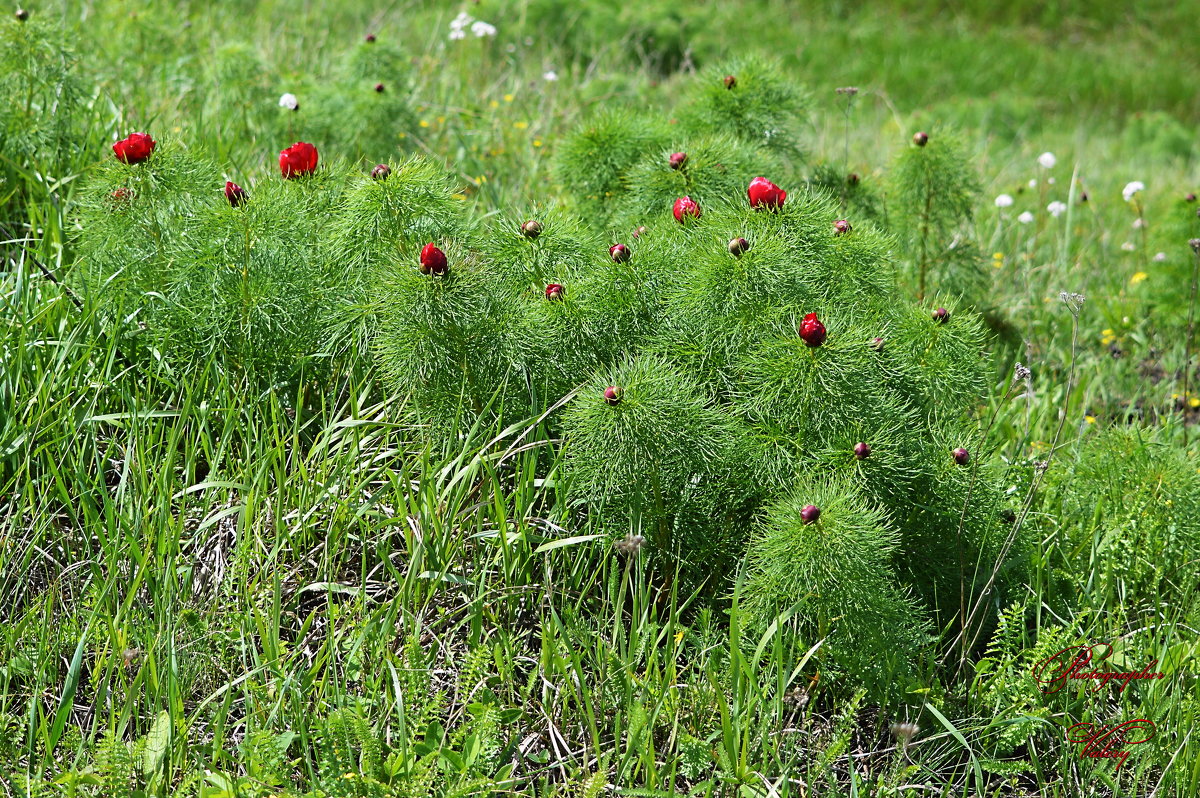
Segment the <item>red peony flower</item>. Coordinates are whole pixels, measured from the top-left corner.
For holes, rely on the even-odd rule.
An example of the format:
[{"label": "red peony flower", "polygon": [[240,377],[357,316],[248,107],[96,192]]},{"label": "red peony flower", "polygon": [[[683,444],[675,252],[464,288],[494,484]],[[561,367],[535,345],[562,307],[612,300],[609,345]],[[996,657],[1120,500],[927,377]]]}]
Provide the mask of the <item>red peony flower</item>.
[{"label": "red peony flower", "polygon": [[548,284],[545,290],[545,297],[549,300],[554,300],[562,298],[564,291],[564,287],[560,284]]},{"label": "red peony flower", "polygon": [[799,329],[799,335],[808,347],[815,347],[819,346],[826,340],[827,332],[825,326],[819,321],[816,312],[805,314]]},{"label": "red peony flower", "polygon": [[425,247],[421,250],[419,258],[420,264],[420,270],[422,273],[440,275],[445,274],[448,270],[448,262],[445,253],[432,242],[425,245]]},{"label": "red peony flower", "polygon": [[701,210],[697,203],[687,196],[683,196],[676,200],[673,207],[673,214],[677,221],[683,223],[685,216],[695,218],[699,218],[701,214]]},{"label": "red peony flower", "polygon": [[316,148],[311,144],[302,142],[297,143],[281,151],[279,161],[280,168],[283,178],[288,179],[309,174],[315,171],[318,163],[318,154]]},{"label": "red peony flower", "polygon": [[620,263],[628,261],[631,256],[631,252],[626,245],[617,243],[611,246],[609,250],[610,256],[614,262]]},{"label": "red peony flower", "polygon": [[753,179],[749,185],[747,193],[751,207],[756,208],[778,209],[783,205],[787,195],[785,191],[764,177],[759,176]]},{"label": "red peony flower", "polygon": [[156,146],[156,142],[148,134],[140,133],[132,133],[126,138],[113,144],[112,147],[115,155],[118,160],[131,165],[141,163],[149,159]]},{"label": "red peony flower", "polygon": [[225,188],[225,195],[231,206],[236,207],[240,206],[248,197],[247,193],[243,188],[232,182],[227,181]]},{"label": "red peony flower", "polygon": [[681,169],[688,159],[688,155],[683,152],[674,152],[669,157],[669,162],[670,168],[677,170]]}]

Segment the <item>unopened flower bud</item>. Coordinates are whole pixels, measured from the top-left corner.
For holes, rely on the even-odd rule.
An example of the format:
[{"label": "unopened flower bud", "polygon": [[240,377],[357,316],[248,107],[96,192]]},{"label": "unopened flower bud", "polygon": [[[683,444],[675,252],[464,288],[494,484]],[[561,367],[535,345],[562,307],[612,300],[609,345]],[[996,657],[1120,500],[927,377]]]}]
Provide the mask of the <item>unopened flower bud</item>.
[{"label": "unopened flower bud", "polygon": [[609,386],[604,390],[603,395],[605,402],[610,405],[613,406],[620,404],[623,391],[621,387],[617,386]]},{"label": "unopened flower bud", "polygon": [[669,164],[672,169],[677,170],[681,169],[688,159],[688,155],[683,152],[674,152],[669,157]]},{"label": "unopened flower bud", "polygon": [[812,504],[808,504],[801,509],[800,516],[803,523],[807,525],[817,522],[820,516],[821,512],[820,508]]},{"label": "unopened flower bud", "polygon": [[931,316],[933,320],[939,323],[946,323],[949,319],[950,315],[948,310],[943,307],[939,307],[932,312]]},{"label": "unopened flower bud", "polygon": [[871,453],[871,448],[866,442],[859,442],[854,446],[853,451],[856,458],[860,460],[868,458]]},{"label": "unopened flower bud", "polygon": [[736,87],[737,83],[737,79],[732,75],[728,75],[724,78],[723,83],[727,90],[731,90]]},{"label": "unopened flower bud", "polygon": [[386,180],[390,175],[390,167],[386,164],[378,164],[371,171],[371,177],[376,180]]},{"label": "unopened flower bud", "polygon": [[953,450],[952,453],[953,458],[956,464],[961,465],[965,465],[969,463],[970,459],[970,454],[967,449],[960,447]]},{"label": "unopened flower bud", "polygon": [[926,132],[920,131],[913,135],[913,142],[919,147],[924,147],[928,143],[929,137]]},{"label": "unopened flower bud", "polygon": [[846,234],[852,231],[852,227],[848,220],[841,219],[843,220],[837,220],[833,222],[834,231],[836,235],[841,235]]},{"label": "unopened flower bud", "polygon": [[749,249],[750,245],[746,239],[741,237],[737,237],[730,240],[728,244],[728,251],[736,257],[739,257]]},{"label": "unopened flower bud", "polygon": [[534,220],[529,220],[521,225],[521,231],[524,236],[531,239],[535,239],[539,237],[543,231],[543,226],[541,222]]}]

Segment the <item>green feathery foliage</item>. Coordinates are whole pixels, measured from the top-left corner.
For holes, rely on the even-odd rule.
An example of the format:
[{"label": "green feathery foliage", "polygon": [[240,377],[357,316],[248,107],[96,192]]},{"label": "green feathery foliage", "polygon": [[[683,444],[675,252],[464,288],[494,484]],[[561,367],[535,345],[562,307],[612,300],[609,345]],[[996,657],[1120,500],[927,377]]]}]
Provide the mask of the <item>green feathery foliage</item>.
[{"label": "green feathery foliage", "polygon": [[[762,618],[773,618],[794,607],[794,625],[811,645],[823,640],[821,659],[834,678],[848,675],[879,694],[897,698],[905,683],[898,681],[912,675],[922,647],[930,637],[930,627],[917,605],[898,584],[891,559],[900,546],[899,536],[886,522],[884,511],[863,500],[851,484],[815,476],[799,480],[791,492],[771,505],[762,524],[751,541],[748,558],[750,580],[746,592],[746,607]],[[821,508],[820,518],[807,524],[801,514],[808,504]]]},{"label": "green feathery foliage", "polygon": [[112,326],[128,325],[131,349],[153,352],[175,365],[216,356],[249,375],[265,378],[287,377],[301,364],[322,351],[332,298],[347,285],[347,263],[326,256],[327,220],[337,212],[347,179],[343,169],[326,167],[311,176],[293,180],[274,179],[245,187],[250,197],[236,208],[225,197],[219,169],[207,160],[166,141],[146,163],[131,166],[112,160],[104,162],[90,182],[82,206],[77,245],[85,290],[93,295]]},{"label": "green feathery foliage", "polygon": [[917,284],[918,298],[923,298],[932,286],[952,286],[955,293],[978,302],[983,301],[985,288],[981,253],[971,241],[968,223],[972,217],[974,202],[980,190],[979,181],[954,134],[943,129],[933,129],[923,147],[912,143],[898,151],[891,167],[888,184],[889,221],[906,253],[906,259]]},{"label": "green feathery foliage", "polygon": [[628,184],[626,174],[647,153],[668,147],[669,138],[668,131],[660,118],[613,109],[607,109],[580,126],[563,140],[557,151],[556,173],[559,180],[578,205],[580,214],[601,224],[621,207]]},{"label": "green feathery foliage", "polygon": [[809,105],[807,95],[787,80],[779,63],[756,57],[739,57],[704,69],[692,85],[680,113],[682,128],[700,132],[725,133],[733,135],[752,146],[768,149],[793,159],[801,157],[803,153],[799,140],[799,128]]}]

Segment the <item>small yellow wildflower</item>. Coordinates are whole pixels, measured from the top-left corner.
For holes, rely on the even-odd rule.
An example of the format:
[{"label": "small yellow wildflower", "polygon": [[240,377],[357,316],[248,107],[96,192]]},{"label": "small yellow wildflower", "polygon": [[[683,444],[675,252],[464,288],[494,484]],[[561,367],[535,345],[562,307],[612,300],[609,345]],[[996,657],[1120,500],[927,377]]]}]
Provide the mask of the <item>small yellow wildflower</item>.
[{"label": "small yellow wildflower", "polygon": [[505,94],[503,98],[505,102],[512,102],[514,98],[514,95],[510,93],[506,94]]},{"label": "small yellow wildflower", "polygon": [[1147,279],[1148,275],[1146,272],[1140,271],[1132,275],[1130,282],[1131,285],[1136,285],[1143,281]]},{"label": "small yellow wildflower", "polygon": [[519,121],[514,123],[514,128],[521,130],[524,130],[528,128],[528,123],[524,121]]},{"label": "small yellow wildflower", "polygon": [[447,117],[443,116],[438,116],[436,119],[438,124],[444,124]]},{"label": "small yellow wildflower", "polygon": [[487,178],[484,174],[475,179],[475,183],[478,185],[482,185],[482,184],[487,182]]},{"label": "small yellow wildflower", "polygon": [[1188,402],[1190,407],[1195,408],[1200,407],[1200,397],[1192,397]]},{"label": "small yellow wildflower", "polygon": [[678,645],[681,643],[684,637],[684,630],[680,630],[674,635],[675,644]]},{"label": "small yellow wildflower", "polygon": [[452,194],[452,198],[461,201],[465,201],[467,198],[465,194],[459,193]]},{"label": "small yellow wildflower", "polygon": [[1004,258],[1004,253],[1002,252],[995,252],[993,255],[993,259],[998,260],[1003,260]]},{"label": "small yellow wildflower", "polygon": [[498,108],[500,104],[499,102],[493,99],[489,102],[489,106],[494,109],[494,108]]},{"label": "small yellow wildflower", "polygon": [[422,119],[419,123],[419,126],[423,128],[427,128],[431,125],[430,124],[427,120]]},{"label": "small yellow wildflower", "polygon": [[1085,415],[1085,422],[1088,424],[1094,424],[1096,420],[1094,416],[1090,415]]},{"label": "small yellow wildflower", "polygon": [[543,144],[541,140],[539,139],[534,139],[532,143],[533,146],[536,147],[540,148]]}]

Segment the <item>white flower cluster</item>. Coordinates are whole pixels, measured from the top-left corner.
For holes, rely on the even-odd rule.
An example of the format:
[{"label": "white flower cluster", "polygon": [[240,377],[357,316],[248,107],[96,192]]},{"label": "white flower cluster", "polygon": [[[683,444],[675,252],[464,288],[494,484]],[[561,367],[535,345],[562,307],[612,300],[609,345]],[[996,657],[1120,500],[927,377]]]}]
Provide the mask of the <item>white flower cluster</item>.
[{"label": "white flower cluster", "polygon": [[1132,181],[1125,186],[1122,192],[1123,197],[1126,202],[1131,201],[1134,196],[1139,192],[1145,190],[1145,184],[1140,181]]},{"label": "white flower cluster", "polygon": [[465,39],[468,27],[473,35],[478,38],[496,35],[497,29],[492,25],[480,20],[476,20],[463,11],[451,21],[449,39],[454,40]]},{"label": "white flower cluster", "polygon": [[1067,205],[1060,201],[1053,201],[1047,206],[1047,210],[1052,216],[1056,218],[1058,217],[1067,210]]},{"label": "white flower cluster", "polygon": [[298,99],[293,93],[284,93],[279,100],[279,106],[291,110],[296,110],[298,107]]}]

